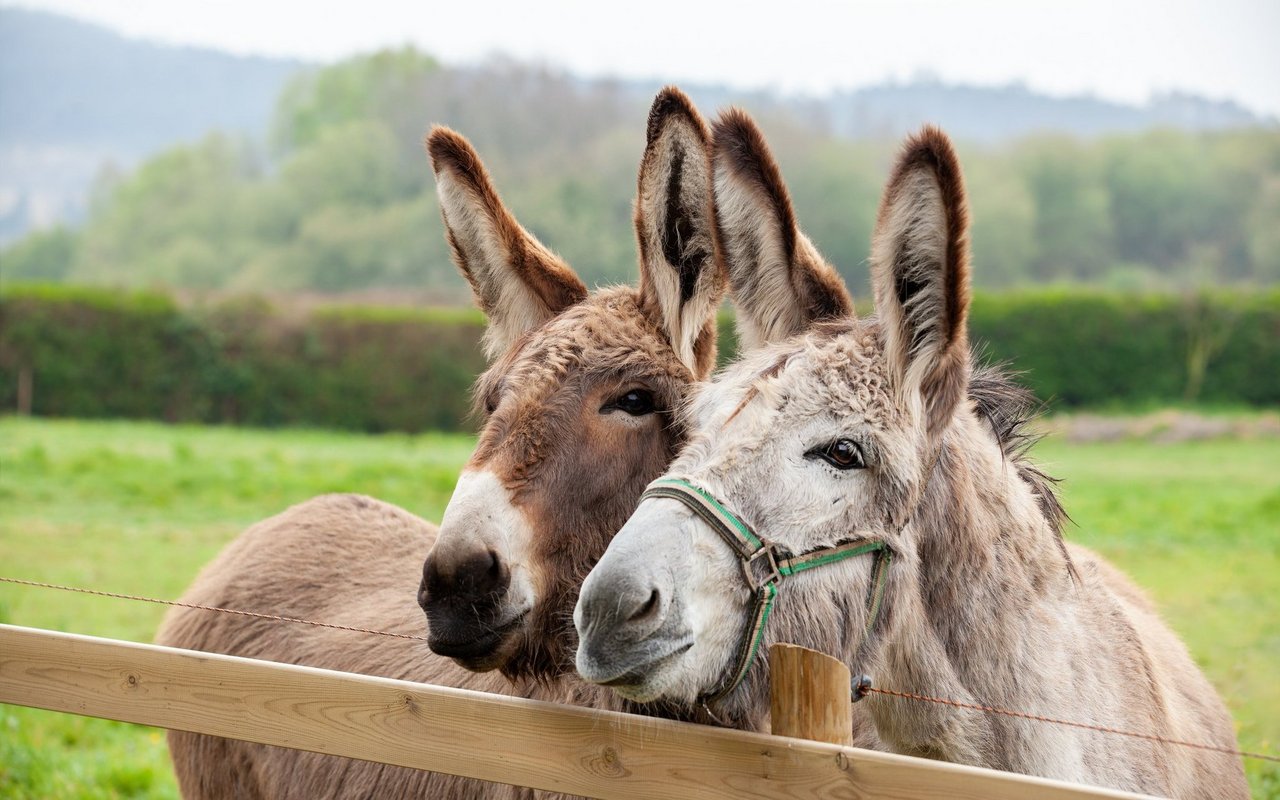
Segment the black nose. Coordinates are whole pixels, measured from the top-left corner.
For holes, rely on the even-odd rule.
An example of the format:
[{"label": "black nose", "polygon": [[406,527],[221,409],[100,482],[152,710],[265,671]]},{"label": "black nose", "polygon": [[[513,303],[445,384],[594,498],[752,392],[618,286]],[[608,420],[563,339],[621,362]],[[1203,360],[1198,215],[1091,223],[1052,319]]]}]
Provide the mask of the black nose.
[{"label": "black nose", "polygon": [[504,618],[505,599],[511,580],[510,569],[498,554],[488,549],[474,549],[461,553],[455,550],[430,554],[425,562],[418,597],[419,604],[426,614],[428,626],[428,645],[435,654],[458,659],[484,659],[493,655],[506,639],[512,621]]},{"label": "black nose", "polygon": [[430,606],[439,603],[464,605],[469,604],[491,605],[501,599],[510,584],[510,570],[496,552],[489,550],[477,550],[456,558],[439,557],[433,552],[424,563],[423,576],[418,595],[419,604],[427,613],[431,613]]}]

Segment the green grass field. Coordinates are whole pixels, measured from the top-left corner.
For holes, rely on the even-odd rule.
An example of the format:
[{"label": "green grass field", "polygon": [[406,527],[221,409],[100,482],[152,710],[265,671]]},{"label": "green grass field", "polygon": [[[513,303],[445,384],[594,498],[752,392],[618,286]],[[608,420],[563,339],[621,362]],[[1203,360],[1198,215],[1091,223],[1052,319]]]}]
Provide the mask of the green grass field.
[{"label": "green grass field", "polygon": [[[168,598],[179,596],[201,565],[248,524],[316,494],[331,491],[364,492],[396,503],[429,519],[438,520],[473,441],[466,436],[374,436],[292,431],[273,432],[131,423],[39,421],[0,418],[0,575]],[[1051,473],[1064,478],[1065,503],[1076,524],[1067,535],[1104,553],[1148,589],[1228,702],[1237,718],[1241,747],[1269,752],[1280,751],[1280,521],[1280,442],[1258,439],[1157,444],[1133,441],[1073,445],[1047,439],[1035,452]],[[177,797],[161,733],[153,729],[0,705],[0,797],[63,798]],[[0,620],[5,622],[148,642],[164,610],[158,606],[0,584]],[[1251,761],[1248,771],[1257,797],[1280,797],[1280,768]]]}]

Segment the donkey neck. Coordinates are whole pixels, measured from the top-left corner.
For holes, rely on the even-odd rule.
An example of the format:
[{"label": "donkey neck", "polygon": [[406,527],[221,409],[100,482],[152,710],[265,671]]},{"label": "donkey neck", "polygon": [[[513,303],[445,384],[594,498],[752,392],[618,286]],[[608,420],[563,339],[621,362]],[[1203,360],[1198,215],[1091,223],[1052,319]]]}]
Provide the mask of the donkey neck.
[{"label": "donkey neck", "polygon": [[[896,689],[1012,708],[1027,707],[1036,682],[1026,676],[1044,673],[1042,654],[1056,645],[1074,618],[1075,599],[1068,563],[1055,532],[1020,473],[1016,458],[1005,455],[976,418],[961,413],[945,436],[940,457],[907,534],[907,552],[891,587],[894,620],[884,652],[880,683]],[[1003,754],[999,727],[982,715],[941,705],[921,704],[908,710],[887,699],[871,706],[884,736],[911,753],[1003,768],[1015,767]]]}]

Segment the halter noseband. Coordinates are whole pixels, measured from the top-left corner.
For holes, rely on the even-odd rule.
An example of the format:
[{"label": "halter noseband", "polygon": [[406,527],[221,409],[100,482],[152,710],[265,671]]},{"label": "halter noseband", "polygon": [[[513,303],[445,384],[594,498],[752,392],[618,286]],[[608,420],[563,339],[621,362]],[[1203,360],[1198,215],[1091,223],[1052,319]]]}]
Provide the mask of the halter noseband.
[{"label": "halter noseband", "polygon": [[742,519],[730,511],[707,491],[687,480],[676,478],[661,478],[649,485],[639,499],[662,497],[679,501],[710,526],[733,550],[739,559],[745,581],[755,595],[754,610],[742,637],[734,669],[729,680],[714,692],[703,699],[704,703],[718,700],[734,690],[744,679],[763,639],[766,624],[783,578],[811,569],[868,553],[874,554],[871,583],[867,599],[867,622],[864,632],[864,640],[871,632],[881,612],[892,550],[884,540],[863,537],[794,555],[758,534]]}]

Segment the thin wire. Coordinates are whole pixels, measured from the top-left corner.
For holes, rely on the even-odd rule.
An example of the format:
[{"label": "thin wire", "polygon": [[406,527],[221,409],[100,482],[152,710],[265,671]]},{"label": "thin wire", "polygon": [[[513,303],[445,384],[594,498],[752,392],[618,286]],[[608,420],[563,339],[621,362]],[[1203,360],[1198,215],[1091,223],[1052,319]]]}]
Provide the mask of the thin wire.
[{"label": "thin wire", "polygon": [[1172,744],[1244,757],[1280,763],[1280,757],[1272,755],[1244,751],[1213,745],[1174,739],[1148,734],[1079,722],[1059,719],[976,704],[912,693],[876,688],[869,686],[857,686],[856,691],[862,694],[872,693],[906,699],[933,703],[1042,722],[1062,725],[1143,739],[1168,744]]},{"label": "thin wire", "polygon": [[131,600],[192,609],[231,614],[260,619],[308,625],[351,632],[378,635],[402,639],[426,642],[429,639],[425,636],[397,633],[342,625],[297,618],[212,606],[83,588],[0,576],[0,582],[40,588],[52,589],[125,600]]},{"label": "thin wire", "polygon": [[[918,701],[929,702],[990,713],[1132,737],[1272,762],[1280,763],[1280,756],[1237,750],[1213,745],[1166,738],[1154,735],[1047,717],[931,696],[858,685],[855,690],[861,696],[871,693]],[[233,614],[252,618],[308,625],[350,632],[377,635],[424,642],[428,640],[425,636],[403,634],[269,614],[119,593],[0,576],[0,582],[32,587],[58,590],[116,599],[129,600],[215,612]]]}]

